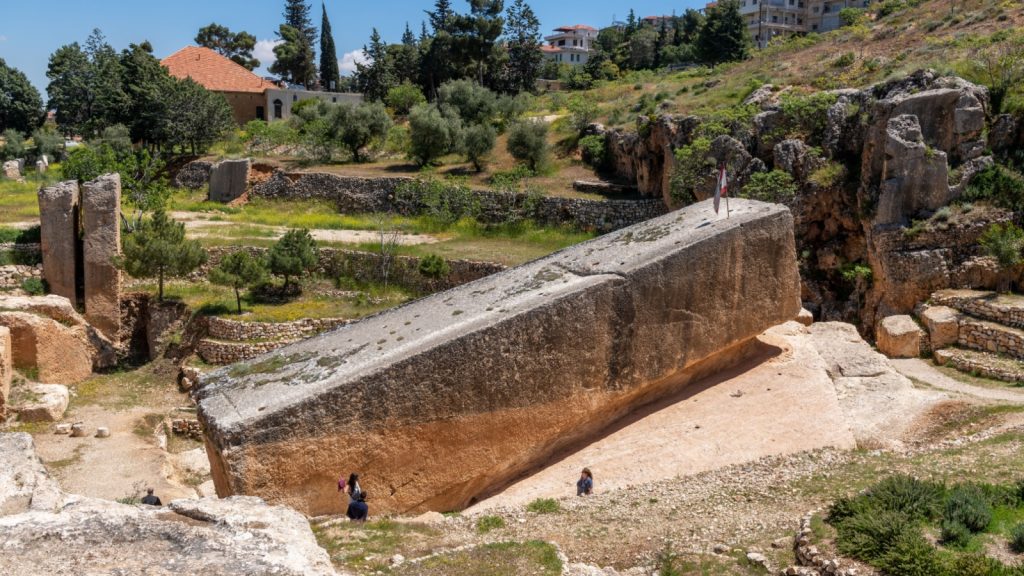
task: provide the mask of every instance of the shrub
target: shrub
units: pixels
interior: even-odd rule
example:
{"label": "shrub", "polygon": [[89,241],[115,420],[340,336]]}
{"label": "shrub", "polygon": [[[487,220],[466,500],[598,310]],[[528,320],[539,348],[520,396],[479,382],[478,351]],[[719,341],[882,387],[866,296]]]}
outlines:
{"label": "shrub", "polygon": [[526,164],[532,171],[536,172],[547,164],[549,153],[549,148],[547,140],[548,125],[541,121],[522,121],[513,125],[509,132],[507,145],[509,153],[516,159]]}
{"label": "shrub", "polygon": [[35,296],[40,296],[46,294],[46,288],[43,280],[36,278],[24,278],[21,283],[21,289],[30,295]]}
{"label": "shrub", "polygon": [[1024,210],[1024,176],[1009,168],[998,164],[989,167],[975,175],[959,199],[960,202],[972,202],[982,200],[988,200],[1000,207],[1015,211]]}
{"label": "shrub", "polygon": [[837,95],[830,92],[819,92],[808,95],[786,94],[780,100],[781,111],[785,120],[789,136],[803,139],[809,143],[819,143],[827,126],[827,111],[837,100]]}
{"label": "shrub", "polygon": [[752,174],[750,180],[740,193],[741,197],[770,202],[779,202],[787,200],[796,195],[797,188],[792,177],[789,173],[777,169],[770,172],[761,172]]}
{"label": "shrub", "polygon": [[944,545],[962,548],[967,546],[972,536],[971,530],[961,523],[957,521],[945,519],[941,524],[941,540]]}
{"label": "shrub", "polygon": [[343,144],[352,154],[354,161],[358,162],[362,161],[363,157],[360,152],[374,140],[385,138],[392,125],[392,121],[383,104],[376,102],[371,103],[361,103],[357,105],[345,104],[338,108],[339,120],[341,125],[338,136]]}
{"label": "shrub", "polygon": [[1018,554],[1024,553],[1024,522],[1015,525],[1010,532],[1009,544],[1011,549]]}
{"label": "shrub", "polygon": [[861,8],[854,8],[848,7],[840,10],[839,14],[839,18],[843,26],[855,26],[862,23],[866,20],[866,11]]}
{"label": "shrub", "polygon": [[434,254],[429,254],[421,259],[419,265],[419,272],[426,277],[438,279],[448,276],[450,272],[450,267],[447,261],[441,256]]}
{"label": "shrub", "polygon": [[603,169],[608,165],[607,150],[607,140],[605,135],[590,135],[582,138],[578,144],[584,162],[596,169]]}
{"label": "shrub", "polygon": [[396,204],[403,209],[420,211],[423,215],[435,222],[442,229],[446,229],[462,218],[475,218],[480,210],[479,198],[469,187],[459,181],[446,181],[435,179],[419,179],[401,184],[396,190],[395,195]]}
{"label": "shrub", "polygon": [[261,155],[269,154],[279,147],[292,145],[298,142],[299,137],[297,131],[288,122],[267,122],[259,120],[254,120],[246,124],[243,130],[242,141],[247,146],[250,153]]}
{"label": "shrub", "polygon": [[977,533],[983,531],[991,521],[993,511],[980,489],[971,485],[964,485],[953,488],[950,492],[945,503],[944,520],[961,524],[973,533]]}
{"label": "shrub", "polygon": [[830,188],[843,182],[846,177],[846,171],[845,166],[837,162],[829,161],[826,165],[816,170],[808,177],[808,181],[817,186],[824,188]]}
{"label": "shrub", "polygon": [[897,534],[884,554],[878,559],[876,564],[884,573],[903,576],[937,576],[943,574],[944,567],[938,556],[934,547],[923,536],[918,529],[905,530]]}
{"label": "shrub", "polygon": [[397,116],[407,116],[414,106],[427,102],[421,89],[407,81],[402,84],[391,88],[385,98],[386,105],[391,108]]}
{"label": "shrub", "polygon": [[495,93],[471,80],[452,80],[441,85],[438,91],[438,103],[442,109],[451,108],[465,124],[491,124],[496,113],[498,100]]}
{"label": "shrub", "polygon": [[556,513],[561,510],[559,502],[557,500],[549,498],[539,498],[527,504],[527,511],[533,512],[539,514],[547,514]]}
{"label": "shrub", "polygon": [[952,559],[946,573],[957,576],[1011,576],[1020,572],[1010,570],[1000,562],[981,553],[970,553],[966,554],[961,554]]}
{"label": "shrub", "polygon": [[478,124],[472,126],[465,131],[463,144],[466,157],[473,165],[477,172],[481,172],[485,165],[485,161],[495,146],[496,136],[495,130],[488,124]]}
{"label": "shrub", "polygon": [[568,105],[568,109],[570,114],[570,122],[573,129],[577,134],[582,133],[598,116],[599,109],[597,104],[593,98],[580,95],[576,95],[571,98]]}
{"label": "shrub", "polygon": [[315,241],[307,229],[291,229],[272,246],[267,255],[267,266],[272,274],[283,277],[285,290],[289,287],[291,278],[301,276],[314,268],[318,261],[319,252]]}
{"label": "shrub", "polygon": [[410,157],[422,167],[434,163],[437,159],[458,149],[462,139],[462,125],[458,118],[445,117],[435,105],[422,104],[413,108],[409,116],[410,138]]}
{"label": "shrub", "polygon": [[712,141],[707,137],[702,136],[695,139],[689,144],[675,151],[676,164],[671,181],[671,196],[674,201],[684,206],[696,201],[695,190],[708,178],[709,172],[714,166],[714,162],[708,158]]}
{"label": "shrub", "polygon": [[32,132],[32,139],[34,148],[34,152],[36,159],[41,159],[43,155],[46,155],[50,162],[59,161],[63,150],[64,140],[62,136],[52,129],[44,128],[39,128]]}
{"label": "shrub", "polygon": [[4,145],[0,150],[0,160],[10,160],[23,158],[26,151],[24,136],[16,130],[8,128],[1,135],[5,141]]}
{"label": "shrub", "polygon": [[900,512],[907,515],[912,521],[932,519],[937,517],[943,500],[944,488],[940,483],[919,480],[903,474],[892,476],[878,483],[867,492],[866,496],[874,508],[882,510]]}
{"label": "shrub", "polygon": [[980,244],[988,255],[996,260],[1001,269],[998,291],[1008,292],[1010,279],[1008,275],[1009,270],[1021,262],[1022,258],[1021,251],[1024,247],[1024,230],[1011,223],[1004,224],[993,224],[984,232],[980,239]]}
{"label": "shrub", "polygon": [[856,60],[856,55],[852,52],[848,52],[843,54],[837,58],[832,62],[832,66],[838,68],[847,68],[853,64]]}
{"label": "shrub", "polygon": [[918,530],[917,524],[905,514],[892,511],[870,511],[856,514],[839,522],[835,525],[837,532],[837,547],[841,553],[869,562],[876,562],[882,558],[901,535],[908,532],[912,534]]}
{"label": "shrub", "polygon": [[502,517],[493,515],[487,515],[480,517],[477,521],[476,526],[478,533],[485,534],[494,530],[504,528],[506,524]]}

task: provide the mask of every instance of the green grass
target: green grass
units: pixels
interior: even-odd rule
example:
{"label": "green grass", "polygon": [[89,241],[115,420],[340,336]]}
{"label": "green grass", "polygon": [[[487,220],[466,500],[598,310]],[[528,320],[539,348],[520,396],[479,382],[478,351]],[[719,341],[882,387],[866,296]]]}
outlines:
{"label": "green grass", "polygon": [[508,542],[488,544],[461,551],[436,556],[415,564],[402,565],[395,573],[405,576],[445,576],[455,574],[462,574],[478,576],[517,576],[523,574],[529,574],[541,576],[559,576],[562,572],[563,566],[553,545],[539,541],[522,542]]}
{"label": "green grass", "polygon": [[561,511],[560,503],[556,500],[551,498],[538,498],[527,505],[526,510],[532,512],[539,514],[548,514],[557,513]]}
{"label": "green grass", "polygon": [[9,180],[0,180],[0,224],[8,224],[39,220],[39,211],[37,193],[40,182],[31,180],[24,184]]}
{"label": "green grass", "polygon": [[479,533],[484,534],[499,529],[503,528],[507,525],[502,517],[493,515],[486,515],[479,518],[476,523],[476,528]]}
{"label": "green grass", "polygon": [[313,524],[312,528],[318,542],[328,553],[333,563],[340,568],[363,573],[371,573],[377,571],[389,571],[389,558],[397,553],[407,557],[426,555],[433,552],[431,541],[441,535],[438,531],[426,525],[401,523],[385,519],[363,523],[350,523],[346,522],[328,526]]}
{"label": "green grass", "polygon": [[96,374],[76,386],[70,402],[70,411],[82,406],[95,405],[117,410],[141,406],[157,406],[161,400],[167,405],[174,405],[182,400],[176,388],[177,367],[170,362],[156,361],[134,369],[121,369],[105,374]]}

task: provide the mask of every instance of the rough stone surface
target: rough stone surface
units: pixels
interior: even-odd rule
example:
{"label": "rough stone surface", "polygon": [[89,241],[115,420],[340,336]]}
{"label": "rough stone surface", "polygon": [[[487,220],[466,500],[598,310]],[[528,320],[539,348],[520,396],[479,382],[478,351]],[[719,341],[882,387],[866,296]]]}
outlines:
{"label": "rough stone surface", "polygon": [[874,220],[875,225],[883,224],[903,223],[908,216],[916,214],[922,210],[935,210],[948,204],[951,199],[949,181],[947,157],[945,152],[931,148],[924,141],[918,116],[901,115],[888,120],[887,137],[884,148],[886,158],[883,167],[878,205]]}
{"label": "rough stone surface", "polygon": [[242,497],[223,499],[175,500],[163,508],[127,505],[62,493],[34,453],[32,439],[28,434],[2,434],[0,442],[0,530],[0,573],[12,576],[33,576],[41,574],[212,574],[246,576],[332,576],[336,574],[326,552],[318,546],[306,519],[291,509],[268,506],[258,498]]}
{"label": "rough stone surface", "polygon": [[35,311],[20,311],[7,308],[7,302],[14,299],[0,298],[0,325],[9,328],[11,335],[13,365],[19,369],[37,369],[40,381],[64,384],[76,384],[91,375],[94,368],[110,367],[117,361],[111,345],[85,323],[70,326],[58,320],[41,315]]}
{"label": "rough stone surface", "polygon": [[60,420],[66,411],[70,400],[68,388],[62,385],[44,384],[27,385],[25,389],[18,394],[25,399],[12,408],[18,413],[19,422],[55,422]]}
{"label": "rough stone surface", "polygon": [[9,179],[19,179],[23,176],[20,162],[17,160],[11,160],[3,163],[2,167],[4,176]]}
{"label": "rough stone surface", "polygon": [[174,186],[179,188],[200,189],[207,185],[209,181],[213,167],[213,163],[206,161],[197,161],[190,162],[181,168],[175,175],[173,181]]}
{"label": "rough stone surface", "polygon": [[810,326],[814,323],[814,319],[813,314],[809,311],[805,309],[801,309],[796,318],[796,321],[805,326]]}
{"label": "rough stone surface", "polygon": [[43,263],[43,274],[48,284],[50,293],[64,297],[73,302],[77,302],[76,261],[78,255],[79,187],[76,181],[68,181],[40,190],[38,197],[41,229],[41,244]]}
{"label": "rough stone surface", "polygon": [[82,218],[84,269],[85,317],[90,323],[109,339],[116,341],[120,328],[120,305],[121,273],[114,261],[121,251],[120,219],[121,185],[119,174],[111,174],[84,184],[82,188]]}
{"label": "rough stone surface", "polygon": [[891,358],[916,358],[921,354],[922,332],[920,328],[909,315],[896,315],[883,319],[877,332],[877,344],[880,352]]}
{"label": "rough stone surface", "polygon": [[11,334],[9,328],[0,325],[0,422],[6,416],[7,410],[7,402],[9,397],[13,373],[12,355]]}
{"label": "rough stone surface", "polygon": [[251,165],[251,161],[248,159],[223,160],[213,166],[210,176],[209,199],[214,202],[229,203],[243,196],[247,189]]}
{"label": "rough stone surface", "polygon": [[459,508],[509,478],[607,426],[638,405],[671,393],[704,374],[722,368],[715,363],[771,326],[793,319],[801,309],[791,216],[784,207],[737,199],[730,219],[714,218],[709,201],[594,240],[531,263],[367,319],[260,358],[211,373],[196,394],[219,495],[255,494],[311,514],[342,511],[334,486],[340,470],[359,469],[379,511],[403,511]]}
{"label": "rough stone surface", "polygon": [[928,331],[931,344],[934,349],[938,349],[956,344],[959,337],[959,316],[954,309],[944,306],[930,306],[921,313],[920,317]]}

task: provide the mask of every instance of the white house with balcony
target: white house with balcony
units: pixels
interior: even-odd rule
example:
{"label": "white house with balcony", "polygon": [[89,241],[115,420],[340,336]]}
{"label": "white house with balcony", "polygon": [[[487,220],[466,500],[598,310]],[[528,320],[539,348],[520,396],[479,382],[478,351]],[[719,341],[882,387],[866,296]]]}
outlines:
{"label": "white house with balcony", "polygon": [[[775,37],[809,33],[822,33],[838,29],[841,25],[838,13],[844,8],[862,8],[870,5],[870,0],[739,0],[741,14],[747,22],[752,39],[756,47],[765,48]],[[709,3],[709,7],[715,3]]]}
{"label": "white house with balcony", "polygon": [[592,51],[598,35],[598,29],[585,25],[578,24],[571,26],[563,26],[554,30],[555,34],[545,37],[547,44],[542,47],[543,52],[548,60],[573,65],[581,65],[587,62]]}

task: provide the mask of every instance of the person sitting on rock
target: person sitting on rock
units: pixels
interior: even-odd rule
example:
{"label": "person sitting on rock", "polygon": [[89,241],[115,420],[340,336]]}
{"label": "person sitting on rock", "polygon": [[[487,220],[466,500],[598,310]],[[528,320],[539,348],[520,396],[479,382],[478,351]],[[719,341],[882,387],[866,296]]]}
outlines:
{"label": "person sitting on rock", "polygon": [[154,488],[147,488],[147,495],[141,499],[141,503],[146,505],[155,506],[162,506],[162,502],[158,497],[154,495]]}
{"label": "person sitting on rock", "polygon": [[352,499],[347,510],[347,517],[352,521],[366,522],[368,516],[368,506],[366,502],[367,492],[359,491]]}
{"label": "person sitting on rock", "polygon": [[580,479],[577,482],[577,495],[582,496],[591,495],[593,492],[593,475],[589,468],[584,468],[581,473]]}

